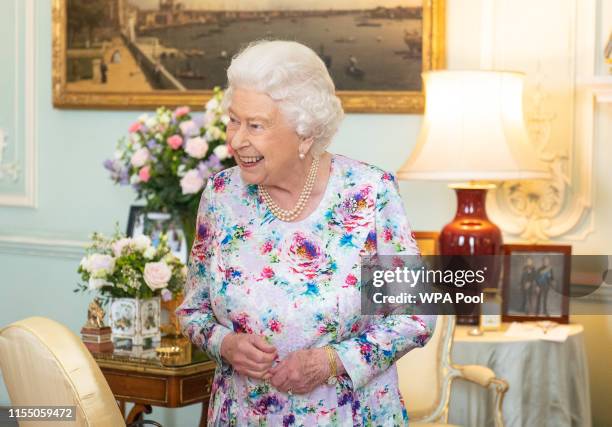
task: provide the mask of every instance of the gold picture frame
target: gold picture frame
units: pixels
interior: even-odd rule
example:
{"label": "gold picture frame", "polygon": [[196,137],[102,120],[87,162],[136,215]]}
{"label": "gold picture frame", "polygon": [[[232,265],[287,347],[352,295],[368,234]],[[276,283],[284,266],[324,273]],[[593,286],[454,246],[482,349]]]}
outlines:
{"label": "gold picture frame", "polygon": [[413,234],[419,248],[420,252],[422,256],[426,256],[439,255],[439,245],[438,241],[439,237],[439,232],[431,231],[414,231]]}
{"label": "gold picture frame", "polygon": [[[126,90],[108,92],[92,89],[71,89],[67,79],[67,67],[68,59],[67,8],[68,0],[52,0],[52,75],[53,105],[58,108],[130,110],[151,109],[163,105],[169,107],[187,105],[193,108],[200,108],[212,95],[212,87],[205,90],[184,90],[156,89],[138,92]],[[422,113],[424,106],[423,88],[419,91],[338,90],[338,95],[342,101],[345,111],[351,113]],[[445,64],[445,0],[423,0],[422,13],[422,44],[421,48],[422,62],[422,71],[444,68]],[[112,4],[121,4],[124,0],[105,0]]]}

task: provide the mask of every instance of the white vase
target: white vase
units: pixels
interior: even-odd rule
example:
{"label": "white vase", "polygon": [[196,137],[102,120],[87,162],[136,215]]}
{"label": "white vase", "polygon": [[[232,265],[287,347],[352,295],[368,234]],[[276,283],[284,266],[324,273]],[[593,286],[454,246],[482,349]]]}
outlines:
{"label": "white vase", "polygon": [[155,348],[161,340],[160,325],[160,297],[154,297],[149,299],[129,298],[110,298],[110,324],[112,332],[112,339],[116,350],[122,350],[131,351],[136,347],[141,347],[143,350]]}

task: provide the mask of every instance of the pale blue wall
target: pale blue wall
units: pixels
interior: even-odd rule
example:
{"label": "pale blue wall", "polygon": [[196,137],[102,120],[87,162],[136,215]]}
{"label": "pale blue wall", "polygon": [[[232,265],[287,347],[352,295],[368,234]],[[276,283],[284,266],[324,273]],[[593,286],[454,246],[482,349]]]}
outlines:
{"label": "pale blue wall", "polygon": [[[101,165],[102,161],[112,154],[116,141],[140,112],[119,112],[58,110],[51,107],[51,24],[50,1],[36,1],[36,118],[38,165],[38,205],[37,209],[27,208],[0,207],[0,236],[23,236],[82,241],[94,230],[110,232],[117,220],[124,229],[133,194],[129,188],[120,188],[113,185]],[[0,243],[0,326],[33,315],[47,316],[63,323],[77,333],[84,322],[88,297],[71,293],[78,278],[75,271],[80,257],[80,251],[61,245],[56,250],[33,244],[4,244]],[[332,151],[370,162],[390,170],[396,170],[406,158],[414,144],[421,118],[415,115],[349,115],[332,145]],[[599,108],[596,126],[595,189],[594,203],[596,232],[581,242],[575,242],[575,251],[585,253],[612,253],[612,225],[608,216],[612,210],[612,185],[608,175],[612,156],[610,118],[612,113],[610,105]],[[444,184],[428,183],[401,183],[402,193],[413,228],[420,230],[437,230],[452,217],[454,209],[454,197]],[[156,418],[165,425],[194,425],[199,416],[199,408],[170,411],[155,409]],[[7,66],[15,60],[10,49],[0,49],[0,82],[13,80],[14,67]],[[11,13],[3,13],[19,0],[3,1],[0,7],[0,32],[4,40],[11,37],[8,28],[12,28]],[[454,42],[449,40],[449,66],[457,68],[479,66],[471,58],[453,53]],[[3,84],[0,96],[0,128],[12,113]],[[0,405],[7,405],[9,401],[5,390],[0,385]],[[456,31],[458,24],[454,22],[448,29]],[[609,338],[610,331],[602,331]],[[450,9],[458,3],[452,2]]]}

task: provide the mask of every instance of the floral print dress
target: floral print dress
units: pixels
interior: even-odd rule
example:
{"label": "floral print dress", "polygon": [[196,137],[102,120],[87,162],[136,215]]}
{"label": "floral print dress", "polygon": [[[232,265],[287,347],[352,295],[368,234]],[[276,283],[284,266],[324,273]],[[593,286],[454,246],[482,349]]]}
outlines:
{"label": "floral print dress", "polygon": [[[184,303],[177,310],[185,334],[217,363],[208,412],[208,425],[213,426],[394,426],[407,425],[407,415],[398,388],[395,361],[411,349],[423,346],[434,332],[435,316],[365,316],[360,314],[360,256],[378,254],[417,254],[418,250],[407,220],[394,176],[373,166],[333,154],[330,177],[324,195],[317,209],[305,219],[297,222],[284,222],[274,217],[258,194],[256,185],[244,184],[237,167],[225,170],[210,178],[202,196],[197,219],[197,235],[192,251]],[[269,383],[238,374],[220,356],[220,346],[224,337],[232,332],[262,335],[277,348],[280,360],[293,351],[333,345],[348,373],[339,376],[336,385],[322,384],[306,395],[288,394],[278,391]]]}

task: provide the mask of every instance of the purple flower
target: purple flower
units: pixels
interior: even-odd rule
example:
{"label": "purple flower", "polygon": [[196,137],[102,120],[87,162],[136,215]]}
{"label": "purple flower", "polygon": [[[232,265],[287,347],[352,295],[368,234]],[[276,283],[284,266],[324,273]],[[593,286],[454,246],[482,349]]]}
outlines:
{"label": "purple flower", "polygon": [[221,169],[222,167],[219,157],[213,153],[209,157],[205,162],[209,168],[210,169],[215,171],[215,172]]}
{"label": "purple flower", "polygon": [[171,300],[172,298],[172,294],[167,288],[163,288],[161,292],[161,296],[162,300],[166,302]]}
{"label": "purple flower", "polygon": [[122,169],[119,173],[119,181],[120,185],[128,185],[129,183],[129,174],[127,169],[126,168],[122,168]]}
{"label": "purple flower", "polygon": [[114,172],[114,163],[112,159],[106,159],[103,163],[104,168],[112,172]]}
{"label": "purple flower", "polygon": [[214,174],[221,170],[222,168],[221,162],[217,156],[213,154],[211,154],[208,159],[205,160],[198,163],[196,167],[200,175],[203,179],[207,179],[209,176]]}
{"label": "purple flower", "polygon": [[193,115],[192,117],[192,121],[196,124],[198,128],[200,128],[204,126],[204,119],[202,115],[200,114],[196,115]]}
{"label": "purple flower", "polygon": [[150,139],[147,143],[147,147],[152,150],[152,149],[156,148],[159,144],[158,143],[155,139]]}
{"label": "purple flower", "polygon": [[129,176],[128,169],[124,167],[122,163],[117,159],[108,159],[103,162],[104,168],[110,171],[111,177],[112,180],[122,185],[127,185],[129,182]]}

